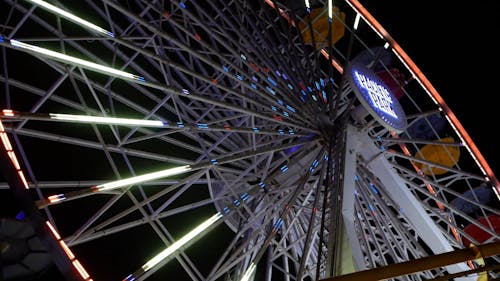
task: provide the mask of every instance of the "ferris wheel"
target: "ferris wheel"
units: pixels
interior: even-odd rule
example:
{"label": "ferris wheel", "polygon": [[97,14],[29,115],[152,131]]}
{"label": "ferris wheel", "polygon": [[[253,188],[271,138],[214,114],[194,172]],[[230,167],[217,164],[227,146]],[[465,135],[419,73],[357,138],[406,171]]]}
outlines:
{"label": "ferris wheel", "polygon": [[[321,280],[434,256],[497,242],[500,237],[499,183],[492,170],[444,100],[400,46],[358,1],[216,1],[89,1],[4,0],[0,5],[0,26],[2,106],[0,133],[2,141],[2,205],[10,207],[17,220],[2,224],[2,254],[9,257],[2,274],[5,280],[44,273],[39,261],[50,256],[63,277],[73,280],[268,280]],[[392,276],[393,280],[427,280],[452,276],[459,280],[476,280],[497,275],[500,258],[497,253]],[[47,252],[14,256],[15,245],[29,245],[15,234],[21,222],[41,239]]]}

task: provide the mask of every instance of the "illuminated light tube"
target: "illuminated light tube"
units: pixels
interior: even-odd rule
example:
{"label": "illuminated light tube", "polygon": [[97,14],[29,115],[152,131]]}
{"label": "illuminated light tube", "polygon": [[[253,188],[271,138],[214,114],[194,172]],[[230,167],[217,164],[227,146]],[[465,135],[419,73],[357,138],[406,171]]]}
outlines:
{"label": "illuminated light tube", "polygon": [[145,272],[153,267],[173,253],[179,249],[192,239],[223,217],[223,215],[219,212],[214,215],[198,226],[192,230],[187,234],[177,241],[172,244],[153,258],[141,267]]}
{"label": "illuminated light tube", "polygon": [[357,13],[355,19],[354,25],[353,26],[354,30],[357,30],[359,25],[360,19],[361,17],[359,13]]}
{"label": "illuminated light tube", "polygon": [[17,172],[19,177],[23,184],[25,188],[25,189],[29,189],[29,185],[19,164],[17,157],[14,152],[12,146],[3,126],[3,124],[0,120],[0,140],[2,141],[4,148],[6,151],[8,156]]}
{"label": "illuminated light tube", "polygon": [[100,33],[111,37],[115,37],[114,33],[113,33],[102,28],[90,22],[70,13],[64,10],[46,2],[41,0],[25,0],[27,1],[37,5],[41,7],[67,19],[75,23],[91,29]]}
{"label": "illuminated light tube", "polygon": [[163,127],[164,125],[163,121],[151,120],[135,119],[123,118],[105,117],[93,116],[79,115],[61,114],[49,113],[50,118],[55,120],[88,123],[108,124],[121,125],[143,126],[154,127]]}
{"label": "illuminated light tube", "polygon": [[251,264],[245,273],[240,281],[249,281],[253,274],[254,274],[256,267],[256,265],[252,262]]}
{"label": "illuminated light tube", "polygon": [[88,281],[92,281],[89,274],[87,272],[69,248],[65,242],[64,242],[59,234],[52,225],[49,221],[45,222],[49,229],[52,233],[61,247],[63,249],[67,256],[70,260],[73,266],[77,271],[79,273],[83,280]]}
{"label": "illuminated light tube", "polygon": [[3,111],[2,109],[2,113],[4,116],[13,117],[15,115],[13,110],[9,109],[4,109]]}
{"label": "illuminated light tube", "polygon": [[11,39],[10,43],[12,46],[27,50],[32,51],[45,56],[68,63],[77,65],[106,74],[111,74],[120,77],[144,82],[145,81],[143,77],[109,67],[101,65],[74,57],[70,56],[50,50],[36,46],[24,43],[17,40]]}
{"label": "illuminated light tube", "polygon": [[328,16],[331,21],[333,17],[332,13],[333,11],[333,3],[332,3],[333,1],[332,0],[328,0]]}
{"label": "illuminated light tube", "polygon": [[59,240],[61,239],[60,235],[58,233],[49,221],[46,221],[46,224],[49,228],[56,239]]}
{"label": "illuminated light tube", "polygon": [[69,258],[72,260],[76,258],[75,257],[74,255],[67,245],[63,240],[59,240],[59,243],[61,247]]}
{"label": "illuminated light tube", "polygon": [[15,169],[19,171],[21,169],[18,161],[16,155],[15,157],[15,153],[11,150],[12,151],[8,151],[7,153],[9,157],[14,165]]}
{"label": "illuminated light tube", "polygon": [[56,195],[49,196],[47,199],[51,202],[49,203],[55,203],[65,200],[66,198],[64,194],[58,194]]}
{"label": "illuminated light tube", "polygon": [[107,183],[95,186],[98,191],[110,190],[118,188],[148,181],[162,178],[174,175],[183,173],[192,169],[189,165],[184,165],[186,166],[182,166],[163,170],[134,177]]}
{"label": "illuminated light tube", "polygon": [[[72,263],[75,268],[76,268],[79,273],[85,280],[89,279],[90,276],[78,260],[74,260]],[[92,280],[91,278],[89,281]]]}
{"label": "illuminated light tube", "polygon": [[26,179],[22,170],[18,170],[17,173],[18,171],[18,175],[23,183],[23,184],[25,188],[25,189],[29,189],[29,185]]}
{"label": "illuminated light tube", "polygon": [[305,5],[307,9],[310,9],[310,5],[309,0],[305,0]]}

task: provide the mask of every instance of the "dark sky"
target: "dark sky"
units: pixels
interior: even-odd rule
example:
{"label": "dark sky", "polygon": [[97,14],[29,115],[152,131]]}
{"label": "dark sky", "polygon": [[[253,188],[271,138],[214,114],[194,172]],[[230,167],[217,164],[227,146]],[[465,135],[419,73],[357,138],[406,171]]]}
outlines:
{"label": "dark sky", "polygon": [[498,15],[498,3],[492,0],[480,1],[431,1],[365,0],[361,2],[375,17],[401,46],[423,72],[440,94],[469,134],[497,176],[500,172],[500,146],[495,136],[498,132],[500,118],[498,116],[499,104],[496,100],[500,92],[496,82],[499,74],[498,65],[500,58],[498,39],[499,35],[500,19]]}

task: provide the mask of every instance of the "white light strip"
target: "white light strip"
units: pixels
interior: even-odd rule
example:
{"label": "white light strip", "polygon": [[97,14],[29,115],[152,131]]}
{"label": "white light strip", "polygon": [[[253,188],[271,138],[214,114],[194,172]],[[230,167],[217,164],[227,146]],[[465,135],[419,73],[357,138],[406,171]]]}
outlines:
{"label": "white light strip", "polygon": [[250,278],[252,277],[255,271],[256,267],[257,266],[253,263],[251,263],[251,264],[245,273],[240,281],[247,281],[251,280]]}
{"label": "white light strip", "polygon": [[359,13],[356,14],[354,25],[353,28],[355,30],[357,30],[359,25],[360,19],[361,17]]}
{"label": "white light strip", "polygon": [[109,190],[140,183],[148,181],[162,178],[174,175],[183,173],[192,169],[189,165],[184,165],[186,166],[182,166],[163,170],[134,177],[107,183],[96,186],[94,187],[99,191]]}
{"label": "white light strip", "polygon": [[144,78],[133,74],[115,69],[84,60],[53,51],[43,48],[28,44],[12,39],[11,38],[10,43],[13,47],[17,47],[35,52],[61,61],[69,63],[74,64],[94,70],[102,73],[109,74],[129,79],[144,81]]}
{"label": "white light strip", "polygon": [[152,268],[170,255],[179,249],[192,239],[223,217],[223,215],[219,212],[214,215],[191,231],[180,239],[172,244],[153,258],[141,267],[145,272]]}
{"label": "white light strip", "polygon": [[328,0],[328,16],[331,21],[333,18],[332,19],[333,15],[332,16],[333,9],[333,5],[332,0]]}
{"label": "white light strip", "polygon": [[56,120],[77,122],[86,123],[108,124],[113,125],[127,125],[138,126],[159,127],[163,127],[164,125],[163,121],[152,120],[134,119],[124,118],[104,117],[94,116],[78,115],[62,114],[50,113],[50,118]]}
{"label": "white light strip", "polygon": [[305,5],[307,9],[310,9],[310,4],[309,0],[305,0]]}
{"label": "white light strip", "polygon": [[108,36],[114,37],[113,33],[102,28],[92,23],[74,15],[53,5],[41,0],[25,0],[27,1],[35,4],[39,6],[55,13],[77,24],[82,25],[91,29],[98,32]]}

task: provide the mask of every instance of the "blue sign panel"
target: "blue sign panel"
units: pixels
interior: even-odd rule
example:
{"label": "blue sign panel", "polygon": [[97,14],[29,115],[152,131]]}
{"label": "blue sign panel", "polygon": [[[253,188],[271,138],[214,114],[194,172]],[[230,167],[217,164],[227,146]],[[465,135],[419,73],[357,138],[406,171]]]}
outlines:
{"label": "blue sign panel", "polygon": [[395,96],[376,74],[365,66],[361,64],[354,63],[347,68],[346,74],[349,81],[350,81],[354,91],[361,103],[373,117],[388,129],[397,133],[401,133],[406,128],[407,124],[406,116],[399,102]]}

